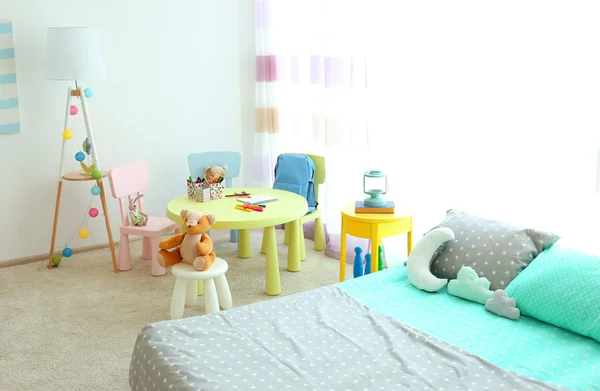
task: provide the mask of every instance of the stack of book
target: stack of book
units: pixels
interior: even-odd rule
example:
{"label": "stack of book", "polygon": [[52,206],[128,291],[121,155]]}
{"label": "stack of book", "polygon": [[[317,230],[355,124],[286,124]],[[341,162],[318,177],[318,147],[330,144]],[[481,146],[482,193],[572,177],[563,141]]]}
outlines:
{"label": "stack of book", "polygon": [[366,213],[373,214],[373,213],[380,214],[394,214],[395,210],[395,205],[393,201],[387,201],[386,205],[380,207],[376,207],[366,206],[363,201],[355,201],[355,213]]}

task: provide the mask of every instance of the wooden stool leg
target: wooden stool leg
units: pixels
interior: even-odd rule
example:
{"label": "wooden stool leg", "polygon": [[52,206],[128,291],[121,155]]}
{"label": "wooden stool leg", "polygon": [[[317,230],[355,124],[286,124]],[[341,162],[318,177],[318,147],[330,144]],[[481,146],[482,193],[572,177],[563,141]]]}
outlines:
{"label": "wooden stool leg", "polygon": [[186,292],[185,305],[190,306],[196,305],[197,303],[197,281],[193,280],[189,280],[186,284]]}
{"label": "wooden stool leg", "polygon": [[219,304],[222,309],[226,310],[232,308],[232,298],[229,286],[225,274],[216,277],[215,281],[218,298]]}
{"label": "wooden stool leg", "polygon": [[178,319],[182,318],[184,311],[186,295],[186,280],[180,279],[182,278],[177,278],[174,288],[171,302],[170,311],[170,319]]}
{"label": "wooden stool leg", "polygon": [[113,240],[108,211],[106,201],[105,192],[102,180],[98,180],[97,183],[101,190],[100,196],[105,219],[106,226],[108,235],[113,264],[113,269],[116,274],[118,271],[117,262],[115,252],[115,248]]}
{"label": "wooden stool leg", "polygon": [[217,293],[214,280],[212,279],[208,279],[204,281],[204,285],[205,311],[207,313],[214,313],[220,311]]}
{"label": "wooden stool leg", "polygon": [[52,269],[53,265],[52,258],[54,254],[54,249],[57,229],[58,219],[59,214],[60,202],[62,186],[62,179],[58,183],[57,195],[56,200],[54,217],[53,228],[51,243],[51,247],[49,257],[48,269]]}

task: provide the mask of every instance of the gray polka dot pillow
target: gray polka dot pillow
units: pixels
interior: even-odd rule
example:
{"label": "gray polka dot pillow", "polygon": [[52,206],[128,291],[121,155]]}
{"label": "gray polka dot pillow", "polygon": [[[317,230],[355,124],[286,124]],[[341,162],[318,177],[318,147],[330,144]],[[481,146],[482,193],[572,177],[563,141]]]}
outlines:
{"label": "gray polka dot pillow", "polygon": [[435,253],[431,265],[431,273],[440,278],[455,279],[461,267],[468,266],[474,269],[480,277],[486,277],[491,283],[490,290],[503,289],[543,251],[552,246],[560,237],[555,234],[534,229],[514,226],[500,221],[490,220],[458,210],[450,209],[441,224],[433,228],[444,227],[452,229],[455,235],[455,240],[448,242]]}

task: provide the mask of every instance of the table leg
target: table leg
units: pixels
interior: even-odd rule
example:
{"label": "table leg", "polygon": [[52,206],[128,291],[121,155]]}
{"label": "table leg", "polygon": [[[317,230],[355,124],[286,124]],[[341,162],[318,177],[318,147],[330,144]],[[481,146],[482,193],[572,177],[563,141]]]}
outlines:
{"label": "table leg", "polygon": [[261,250],[260,250],[262,254],[267,254],[267,247],[268,243],[267,234],[267,228],[269,227],[265,227],[263,232],[263,236],[261,244]]}
{"label": "table leg", "polygon": [[299,232],[299,219],[289,223],[290,233],[290,240],[288,248],[288,270],[293,272],[300,271],[301,267],[300,255],[299,242],[300,237]]}
{"label": "table leg", "polygon": [[264,228],[266,256],[266,294],[272,296],[281,294],[280,278],[275,230],[274,226]]}
{"label": "table leg", "polygon": [[303,224],[299,223],[299,242],[300,260],[302,261],[306,260],[306,250],[304,233]]}
{"label": "table leg", "polygon": [[249,229],[239,229],[238,246],[238,257],[244,259],[251,258],[250,233]]}
{"label": "table leg", "polygon": [[378,224],[372,224],[371,233],[371,273],[374,273],[378,271],[378,247],[381,243],[381,239],[378,233]]}
{"label": "table leg", "polygon": [[284,226],[284,241],[283,241],[285,245],[289,245],[289,241],[290,225],[291,225],[290,223],[286,223]]}
{"label": "table leg", "polygon": [[345,280],[346,266],[346,233],[343,220],[342,218],[341,232],[340,255],[340,270],[339,281],[341,282]]}

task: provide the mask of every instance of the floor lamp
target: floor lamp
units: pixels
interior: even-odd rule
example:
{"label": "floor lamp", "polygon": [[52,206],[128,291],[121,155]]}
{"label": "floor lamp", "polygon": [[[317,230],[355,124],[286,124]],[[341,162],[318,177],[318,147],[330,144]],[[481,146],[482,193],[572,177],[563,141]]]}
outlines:
{"label": "floor lamp", "polygon": [[[93,95],[93,91],[83,86],[82,81],[106,79],[106,73],[104,61],[97,29],[86,27],[50,27],[47,32],[47,45],[45,78],[49,80],[69,81],[75,83],[75,88],[68,87],[64,123],[62,131],[62,144],[51,246],[48,264],[49,270],[60,263],[60,256],[55,254],[55,245],[63,181],[94,181],[97,183],[90,189],[92,196],[100,196],[111,251],[114,273],[118,272],[115,250],[106,202],[103,179],[108,173],[101,168],[90,118],[87,99]],[[83,151],[78,152],[75,157],[83,169],[81,170],[64,173],[65,148],[73,136],[73,132],[69,127],[69,119],[78,113],[78,107],[72,104],[73,99],[79,100],[82,109],[86,132],[86,138],[82,146]],[[63,256],[69,257],[73,252],[67,245],[62,252]],[[85,229],[79,229],[80,238],[87,238],[89,232]],[[97,209],[92,208],[86,213],[95,218],[98,214]],[[84,163],[87,154],[91,161]]]}

